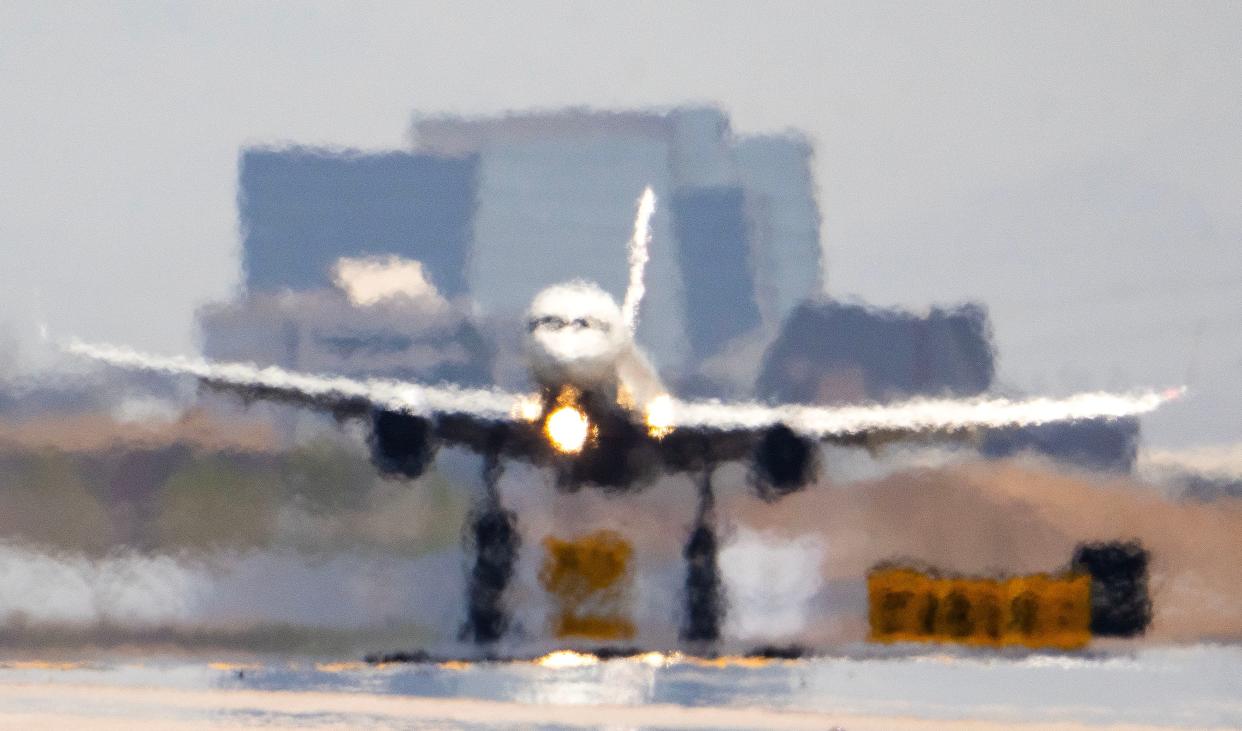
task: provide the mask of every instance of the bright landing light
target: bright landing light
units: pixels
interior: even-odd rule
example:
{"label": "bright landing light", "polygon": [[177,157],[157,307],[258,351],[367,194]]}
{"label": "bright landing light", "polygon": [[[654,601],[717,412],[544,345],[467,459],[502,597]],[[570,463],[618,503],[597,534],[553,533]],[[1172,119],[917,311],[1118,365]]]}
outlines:
{"label": "bright landing light", "polygon": [[661,394],[650,401],[646,409],[646,420],[649,433],[653,438],[660,439],[673,431],[673,404],[670,396],[666,394]]}
{"label": "bright landing light", "polygon": [[545,430],[553,446],[562,453],[576,453],[580,451],[585,443],[589,432],[589,422],[586,415],[575,406],[560,406],[548,416],[545,425]]}

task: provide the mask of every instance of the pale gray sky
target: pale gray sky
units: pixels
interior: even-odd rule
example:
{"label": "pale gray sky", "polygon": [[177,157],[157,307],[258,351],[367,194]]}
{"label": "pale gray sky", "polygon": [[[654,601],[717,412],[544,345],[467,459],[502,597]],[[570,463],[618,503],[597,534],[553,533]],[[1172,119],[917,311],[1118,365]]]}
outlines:
{"label": "pale gray sky", "polygon": [[477,114],[572,105],[614,108],[705,102],[721,104],[741,133],[802,129],[815,141],[829,291],[837,296],[918,307],[973,298],[992,311],[1004,384],[1036,392],[1191,383],[1195,396],[1146,422],[1149,441],[1165,446],[1242,441],[1242,10],[1242,3],[1105,4],[1101,3],[569,3],[56,3],[7,1],[0,8],[0,328],[31,350],[39,319],[56,331],[168,352],[193,349],[193,308],[228,296],[239,280],[235,161],[242,145],[289,142],[384,149],[405,146],[411,112]]}

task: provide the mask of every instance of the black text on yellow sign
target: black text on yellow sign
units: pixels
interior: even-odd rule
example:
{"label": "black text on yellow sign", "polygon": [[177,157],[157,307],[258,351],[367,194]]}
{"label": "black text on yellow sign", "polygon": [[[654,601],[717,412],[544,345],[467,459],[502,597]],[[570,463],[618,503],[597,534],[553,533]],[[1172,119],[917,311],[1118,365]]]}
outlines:
{"label": "black text on yellow sign", "polygon": [[877,642],[946,642],[990,646],[1018,645],[1067,649],[1084,647],[1090,639],[1090,577],[1085,574],[1039,574],[998,579],[940,577],[907,568],[874,569],[868,576],[870,639]]}

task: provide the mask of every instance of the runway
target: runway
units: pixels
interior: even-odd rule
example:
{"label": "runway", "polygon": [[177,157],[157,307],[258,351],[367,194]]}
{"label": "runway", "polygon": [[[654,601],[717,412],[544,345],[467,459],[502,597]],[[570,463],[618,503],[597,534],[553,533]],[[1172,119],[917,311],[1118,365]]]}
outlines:
{"label": "runway", "polygon": [[341,728],[464,729],[485,728],[744,729],[994,729],[1221,729],[1242,727],[1242,647],[1204,645],[1089,656],[1043,654],[1004,658],[956,654],[924,654],[868,658],[842,656],[780,661],[728,658],[712,661],[656,654],[603,661],[580,655],[551,655],[534,662],[430,663],[373,666],[362,663],[269,659],[249,662],[215,662],[182,658],[93,660],[62,662],[14,661],[0,665],[0,726],[8,728],[194,729],[205,728]]}
{"label": "runway", "polygon": [[[821,712],[785,711],[757,708],[695,708],[663,704],[647,706],[531,704],[463,699],[392,697],[365,693],[219,690],[178,690],[80,685],[12,685],[0,685],[0,724],[12,728],[38,729],[85,728],[125,731],[151,729],[307,728],[312,729],[400,728],[405,729],[480,728],[734,729],[883,730],[938,731],[952,729],[978,730],[1007,728],[1082,731],[1100,727],[1071,722],[1016,723],[960,719],[936,720],[901,717],[869,717]],[[1113,731],[1154,731],[1168,726],[1123,724],[1106,726]]]}

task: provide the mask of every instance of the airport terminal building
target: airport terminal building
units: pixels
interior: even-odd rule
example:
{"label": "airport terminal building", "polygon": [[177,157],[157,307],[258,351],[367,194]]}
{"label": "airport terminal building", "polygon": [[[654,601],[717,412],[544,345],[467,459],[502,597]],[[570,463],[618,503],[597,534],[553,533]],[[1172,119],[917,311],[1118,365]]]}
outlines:
{"label": "airport terminal building", "polygon": [[[662,112],[554,112],[480,119],[421,118],[412,123],[412,149],[364,154],[301,148],[244,150],[240,160],[239,198],[245,290],[250,295],[323,290],[331,285],[331,269],[340,257],[393,256],[420,262],[431,284],[449,301],[464,302],[471,315],[503,319],[519,316],[542,287],[576,278],[596,281],[620,301],[627,279],[626,243],[631,235],[636,201],[644,187],[651,184],[658,198],[639,339],[662,370],[684,374],[746,337],[770,337],[796,305],[821,293],[819,221],[810,169],[811,144],[797,135],[739,137],[732,134],[727,117],[715,108],[691,108]],[[209,357],[221,354],[220,322],[205,321]]]}

